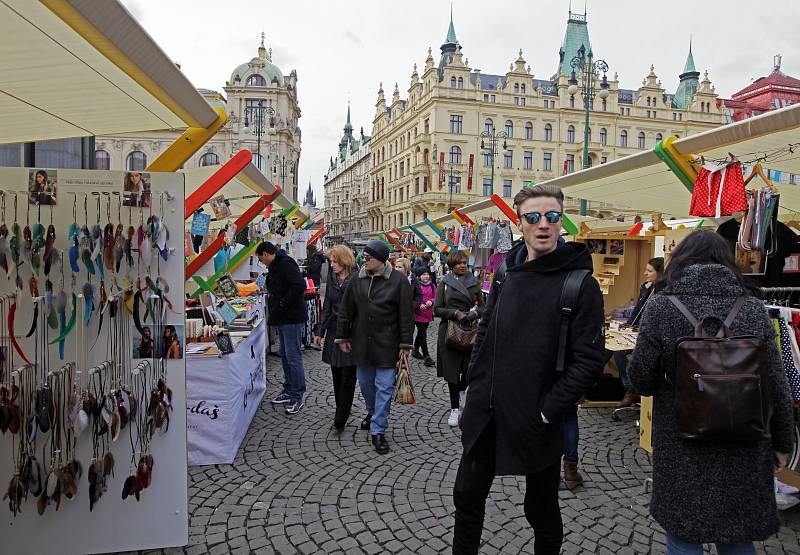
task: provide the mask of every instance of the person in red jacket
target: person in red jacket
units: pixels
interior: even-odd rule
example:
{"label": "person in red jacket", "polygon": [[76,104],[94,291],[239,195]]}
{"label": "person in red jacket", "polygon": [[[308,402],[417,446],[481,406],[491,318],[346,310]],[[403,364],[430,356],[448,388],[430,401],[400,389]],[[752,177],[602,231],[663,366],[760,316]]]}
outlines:
{"label": "person in red jacket", "polygon": [[418,359],[424,359],[424,365],[428,367],[436,365],[430,356],[427,341],[427,332],[429,325],[433,319],[433,306],[436,295],[437,288],[428,269],[424,268],[418,268],[415,273],[419,282],[422,297],[419,305],[415,307],[414,318],[415,318],[416,336],[414,343],[414,349],[412,356]]}

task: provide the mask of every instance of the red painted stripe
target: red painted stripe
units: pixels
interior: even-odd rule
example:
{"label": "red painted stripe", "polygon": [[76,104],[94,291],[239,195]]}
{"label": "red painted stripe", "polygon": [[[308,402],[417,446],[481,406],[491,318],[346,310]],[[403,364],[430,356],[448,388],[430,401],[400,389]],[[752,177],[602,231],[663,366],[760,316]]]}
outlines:
{"label": "red painted stripe", "polygon": [[515,224],[519,224],[519,219],[516,213],[508,205],[501,197],[496,194],[492,194],[490,198],[495,205]]}
{"label": "red painted stripe", "polygon": [[228,161],[224,164],[195,191],[188,196],[185,201],[185,219],[187,219],[225,185],[229,182],[252,161],[252,153],[248,150],[241,150]]}

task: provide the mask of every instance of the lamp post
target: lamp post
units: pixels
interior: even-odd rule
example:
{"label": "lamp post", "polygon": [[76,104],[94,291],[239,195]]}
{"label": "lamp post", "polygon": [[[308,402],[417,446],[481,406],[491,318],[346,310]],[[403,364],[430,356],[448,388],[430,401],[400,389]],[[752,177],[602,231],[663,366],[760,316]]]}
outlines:
{"label": "lamp post", "polygon": [[[571,96],[579,91],[579,83],[575,72],[579,72],[581,77],[580,88],[584,106],[585,117],[584,124],[584,138],[582,162],[582,169],[589,168],[589,158],[590,110],[593,104],[596,82],[600,73],[602,73],[602,78],[598,95],[601,99],[606,99],[609,94],[609,85],[607,79],[608,65],[604,59],[593,61],[593,54],[590,49],[587,53],[583,44],[578,51],[578,55],[572,59],[570,63],[572,70],[567,91]],[[586,215],[587,209],[587,203],[585,199],[581,199],[581,215]]]}
{"label": "lamp post", "polygon": [[280,160],[276,158],[273,162],[273,175],[277,177],[278,173],[281,177],[280,182],[281,187],[285,189],[285,183],[286,175],[293,176],[293,167],[294,163],[291,158],[287,160],[286,156],[282,155]]}
{"label": "lamp post", "polygon": [[[485,130],[480,134],[481,140],[480,146],[482,151],[487,151],[485,152],[491,156],[491,180],[492,192],[494,192],[494,181],[495,159],[497,151],[497,144],[499,140],[503,141],[502,146],[504,150],[507,150],[507,142],[508,134],[504,131],[496,131],[493,125],[487,130]],[[485,139],[489,140],[490,147],[486,148]]]}
{"label": "lamp post", "polygon": [[[261,138],[264,133],[264,113],[270,116],[270,133],[274,131],[274,122],[273,118],[276,112],[272,107],[263,105],[263,100],[259,100],[257,106],[253,106],[245,108],[245,113],[244,126],[243,130],[245,133],[250,132],[257,136],[257,151],[256,153],[259,169],[263,174],[264,170],[263,163],[260,153]],[[252,122],[253,127],[249,126]]]}

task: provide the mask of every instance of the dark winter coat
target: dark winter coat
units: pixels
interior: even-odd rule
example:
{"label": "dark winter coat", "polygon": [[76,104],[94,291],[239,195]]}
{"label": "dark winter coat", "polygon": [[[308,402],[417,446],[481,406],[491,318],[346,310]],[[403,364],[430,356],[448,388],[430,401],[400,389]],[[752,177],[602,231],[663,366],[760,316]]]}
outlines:
{"label": "dark winter coat", "polygon": [[502,285],[497,280],[493,283],[485,314],[480,323],[478,335],[467,375],[468,391],[462,422],[462,441],[465,453],[471,450],[487,424],[494,418],[496,430],[495,475],[527,475],[558,463],[563,452],[564,417],[596,382],[607,359],[604,343],[604,321],[603,298],[597,281],[588,275],[582,283],[567,338],[564,373],[556,372],[561,313],[560,299],[564,281],[570,269],[592,269],[592,259],[583,243],[567,243],[553,252],[531,261],[526,261],[526,248],[523,242],[511,250],[506,258],[507,270]]}
{"label": "dark winter coat", "polygon": [[[786,379],[775,339],[775,332],[763,303],[751,297],[743,305],[730,327],[734,335],[755,335],[763,339],[768,349],[770,389],[774,410],[770,427],[772,439],[755,442],[686,441],[675,436],[674,388],[664,376],[672,378],[675,373],[675,349],[678,338],[694,335],[694,328],[666,296],[675,294],[698,319],[710,314],[725,319],[736,299],[745,292],[730,270],[720,265],[694,265],[687,268],[681,278],[652,299],[645,308],[636,347],[628,371],[634,388],[643,395],[653,395],[653,492],[650,508],[653,517],[670,534],[690,543],[743,543],[765,539],[777,532],[779,526],[773,484],[773,450],[791,453],[793,421]],[[713,324],[708,324],[707,333],[717,331]]]}
{"label": "dark winter coat", "polygon": [[344,353],[335,342],[338,314],[339,309],[344,290],[349,282],[357,277],[357,271],[350,274],[340,283],[333,272],[329,273],[324,301],[319,323],[316,330],[316,335],[325,338],[322,354],[322,361],[334,367],[355,366],[351,353]]}
{"label": "dark winter coat", "polygon": [[410,277],[406,277],[406,281],[408,281],[411,288],[411,313],[413,318],[414,314],[416,310],[422,302],[422,294],[421,285],[418,279],[415,275],[411,274],[410,273]]}
{"label": "dark winter coat", "polygon": [[406,278],[386,263],[383,270],[380,274],[371,275],[362,267],[357,276],[349,281],[340,304],[337,323],[336,344],[347,341],[351,343],[353,359],[358,367],[390,368],[397,364],[400,348],[411,349],[413,336],[413,316],[411,310],[411,288]]}
{"label": "dark winter coat", "polygon": [[307,312],[304,300],[304,292],[306,288],[306,283],[296,262],[284,250],[279,250],[269,267],[265,282],[265,287],[268,293],[267,301],[268,309],[268,324],[272,326],[305,323],[307,319]]}
{"label": "dark winter coat", "polygon": [[472,352],[458,350],[447,347],[446,342],[448,322],[456,319],[455,312],[460,311],[466,314],[477,304],[477,313],[479,318],[483,314],[484,304],[480,284],[476,279],[474,285],[465,290],[454,287],[445,282],[451,278],[444,277],[438,287],[433,309],[435,316],[440,318],[437,340],[437,376],[444,377],[447,382],[457,385],[466,372]]}
{"label": "dark winter coat", "polygon": [[322,267],[328,259],[322,254],[317,252],[307,258],[304,265],[305,267],[307,276],[314,281],[315,285],[318,289],[321,285],[321,277]]}

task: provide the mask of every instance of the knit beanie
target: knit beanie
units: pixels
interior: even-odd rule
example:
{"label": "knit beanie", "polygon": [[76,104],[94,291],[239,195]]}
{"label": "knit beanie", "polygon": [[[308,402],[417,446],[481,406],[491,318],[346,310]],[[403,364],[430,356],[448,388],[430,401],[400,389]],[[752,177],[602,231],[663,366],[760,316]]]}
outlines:
{"label": "knit beanie", "polygon": [[390,252],[388,246],[382,241],[373,239],[373,240],[368,241],[363,251],[372,257],[384,263],[388,260]]}
{"label": "knit beanie", "polygon": [[421,267],[417,267],[414,271],[414,272],[417,277],[421,277],[422,275],[426,273],[430,274],[431,273],[429,269],[429,268],[422,266]]}

